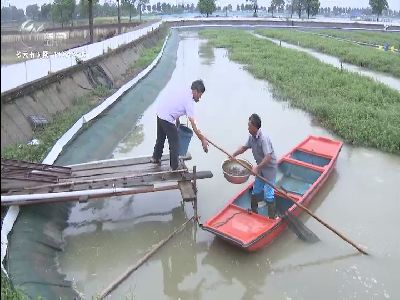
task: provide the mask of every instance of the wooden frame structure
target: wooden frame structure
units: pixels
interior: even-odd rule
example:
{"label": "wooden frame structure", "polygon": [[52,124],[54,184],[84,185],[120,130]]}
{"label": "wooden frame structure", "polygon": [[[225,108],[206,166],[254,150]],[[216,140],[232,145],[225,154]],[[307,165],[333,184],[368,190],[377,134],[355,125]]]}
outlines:
{"label": "wooden frame structure", "polygon": [[213,174],[209,171],[203,171],[197,172],[196,165],[191,172],[186,166],[185,161],[192,159],[190,154],[181,158],[181,165],[182,169],[171,171],[169,167],[169,156],[162,156],[161,165],[151,163],[151,157],[143,157],[112,159],[91,162],[66,166],[59,166],[40,164],[14,160],[1,159],[1,206],[20,205],[30,205],[44,203],[57,203],[71,201],[85,202],[90,200],[115,196],[145,193],[176,189],[180,190],[183,202],[191,201],[197,218],[197,190],[196,179],[212,178]]}

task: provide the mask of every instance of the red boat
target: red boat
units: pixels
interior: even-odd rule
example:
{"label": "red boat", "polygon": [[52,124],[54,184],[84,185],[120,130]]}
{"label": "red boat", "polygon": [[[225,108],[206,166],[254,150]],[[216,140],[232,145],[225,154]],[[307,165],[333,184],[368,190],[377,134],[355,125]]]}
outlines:
{"label": "red boat", "polygon": [[[279,160],[276,182],[275,186],[284,191],[299,203],[305,206],[311,201],[333,170],[343,143],[323,137],[309,136]],[[250,211],[250,192],[252,187],[252,183],[231,199],[227,205],[216,215],[205,222],[202,228],[247,251],[255,251],[269,244],[283,232],[287,225],[281,217],[274,219],[268,218],[267,207],[259,207],[257,214]],[[280,211],[288,210],[291,215],[297,216],[302,209],[298,207],[282,193],[275,192],[276,203]]]}

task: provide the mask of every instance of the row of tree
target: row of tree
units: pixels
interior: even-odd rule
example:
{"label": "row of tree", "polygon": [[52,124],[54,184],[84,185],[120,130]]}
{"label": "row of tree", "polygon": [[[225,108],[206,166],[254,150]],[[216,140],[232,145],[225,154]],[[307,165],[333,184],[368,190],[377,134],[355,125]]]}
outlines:
{"label": "row of tree", "polygon": [[[234,10],[231,4],[221,8],[216,6],[215,0],[199,0],[197,7],[193,4],[184,4],[173,5],[159,2],[150,6],[149,0],[109,0],[100,5],[99,0],[79,0],[78,4],[73,0],[54,0],[52,4],[44,4],[40,7],[36,4],[27,6],[25,13],[22,9],[18,9],[14,6],[2,7],[1,12],[1,18],[2,22],[14,20],[20,21],[25,19],[25,14],[28,19],[43,21],[51,21],[59,23],[63,26],[68,23],[72,23],[74,19],[102,16],[113,16],[117,15],[119,22],[121,14],[129,15],[130,19],[135,15],[140,14],[144,11],[155,13],[165,14],[189,12],[193,12],[197,11],[208,16],[214,12],[219,10],[223,10],[227,12]],[[247,0],[246,4],[237,5],[236,11],[254,11],[254,17],[259,10],[271,12],[272,16],[276,13],[290,13],[292,18],[295,13],[300,17],[305,13],[308,18],[317,14],[330,15],[342,15],[347,14],[366,15],[377,14],[379,18],[383,11],[388,15],[398,15],[399,12],[389,11],[387,0],[369,0],[370,8],[364,9],[339,7],[335,6],[332,8],[321,8],[319,0],[272,0],[269,7],[258,6],[258,0]]]}

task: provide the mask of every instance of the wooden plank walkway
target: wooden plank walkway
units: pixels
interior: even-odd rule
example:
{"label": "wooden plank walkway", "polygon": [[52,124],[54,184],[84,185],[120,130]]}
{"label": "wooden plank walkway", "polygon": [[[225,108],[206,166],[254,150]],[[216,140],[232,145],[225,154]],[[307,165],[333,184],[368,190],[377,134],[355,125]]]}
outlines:
{"label": "wooden plank walkway", "polygon": [[214,175],[210,171],[190,172],[184,162],[191,159],[190,155],[182,158],[183,170],[169,171],[169,156],[162,156],[161,165],[157,165],[150,162],[150,157],[144,157],[113,159],[91,162],[63,167],[45,165],[14,161],[2,160],[2,175],[1,206],[34,204],[43,203],[56,203],[68,201],[87,201],[93,199],[122,195],[144,193],[175,189],[180,189],[183,201],[196,201],[195,180],[200,179],[210,178]]}

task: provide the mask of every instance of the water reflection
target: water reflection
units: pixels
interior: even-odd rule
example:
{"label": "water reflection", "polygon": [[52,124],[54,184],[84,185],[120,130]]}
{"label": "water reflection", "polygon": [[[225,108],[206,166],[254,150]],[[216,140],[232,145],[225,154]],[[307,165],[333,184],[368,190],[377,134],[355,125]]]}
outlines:
{"label": "water reflection", "polygon": [[[271,268],[270,263],[262,253],[258,252],[251,255],[231,246],[218,239],[215,239],[208,250],[206,256],[202,259],[201,264],[211,266],[217,269],[220,276],[225,280],[216,282],[214,288],[217,288],[218,285],[233,285],[237,279],[245,289],[244,293],[241,299],[254,299],[255,296],[263,294],[262,293],[261,287],[265,285],[266,276],[271,272]],[[221,257],[225,257],[228,261],[221,263]]]}
{"label": "water reflection", "polygon": [[127,135],[121,142],[115,150],[121,153],[126,153],[128,152],[133,148],[139,145],[143,142],[144,139],[143,124],[138,124],[132,131],[132,132]]}
{"label": "water reflection", "polygon": [[212,46],[206,41],[208,40],[204,40],[200,45],[199,50],[199,57],[203,59],[202,60],[203,64],[208,65],[210,65],[214,63],[215,56],[214,55],[214,50]]}

